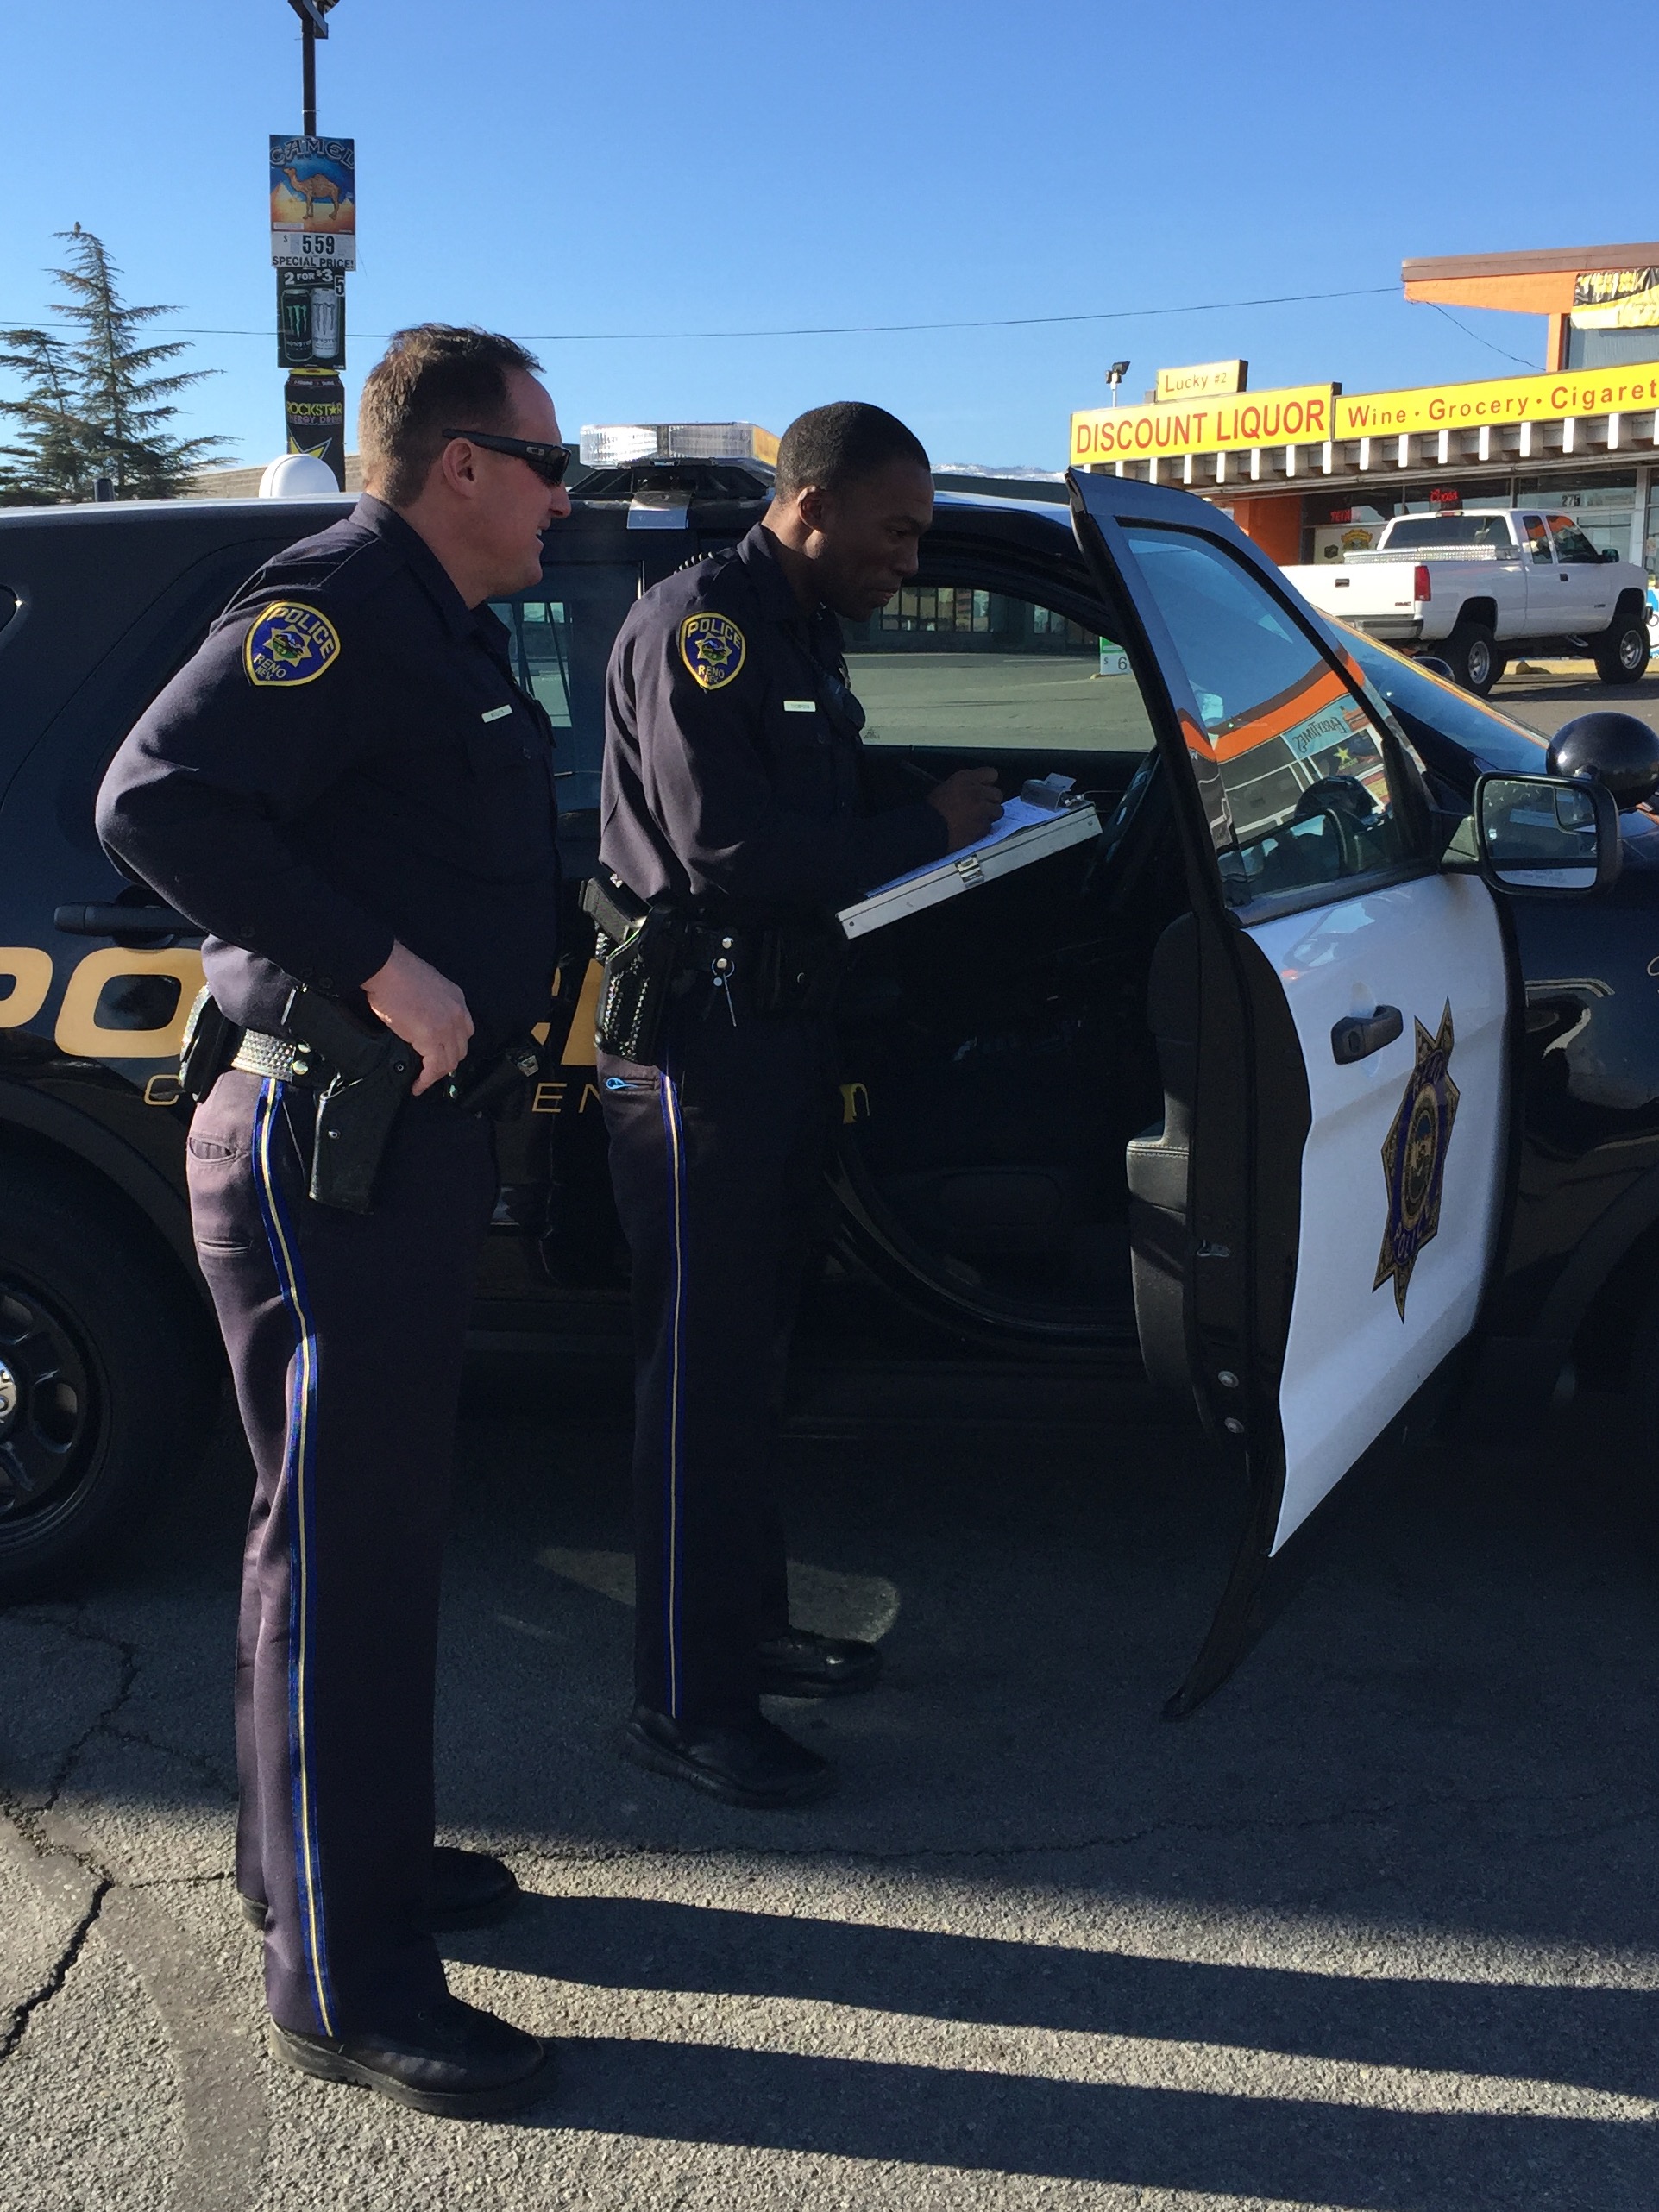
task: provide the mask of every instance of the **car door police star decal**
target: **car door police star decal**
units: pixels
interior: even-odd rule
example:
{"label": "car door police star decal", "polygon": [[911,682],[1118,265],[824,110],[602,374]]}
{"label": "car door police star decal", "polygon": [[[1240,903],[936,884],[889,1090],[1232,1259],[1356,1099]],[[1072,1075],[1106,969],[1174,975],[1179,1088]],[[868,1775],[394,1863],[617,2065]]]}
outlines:
{"label": "car door police star decal", "polygon": [[1373,1291],[1392,1279],[1397,1307],[1403,1322],[1411,1274],[1422,1247],[1436,1235],[1439,1224],[1446,1154],[1459,1101],[1459,1089],[1448,1072],[1455,1040],[1453,1019],[1448,1000],[1437,1033],[1433,1035],[1415,1018],[1416,1061],[1381,1152],[1388,1194],[1388,1213]]}

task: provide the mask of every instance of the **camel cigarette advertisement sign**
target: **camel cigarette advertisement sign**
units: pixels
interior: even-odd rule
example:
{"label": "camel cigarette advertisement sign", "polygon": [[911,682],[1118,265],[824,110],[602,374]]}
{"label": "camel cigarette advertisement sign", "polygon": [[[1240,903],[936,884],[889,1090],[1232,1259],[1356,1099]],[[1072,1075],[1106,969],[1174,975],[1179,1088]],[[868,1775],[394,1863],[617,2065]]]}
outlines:
{"label": "camel cigarette advertisement sign", "polygon": [[348,139],[272,135],[269,141],[272,258],[273,263],[345,271],[355,267],[355,141]]}

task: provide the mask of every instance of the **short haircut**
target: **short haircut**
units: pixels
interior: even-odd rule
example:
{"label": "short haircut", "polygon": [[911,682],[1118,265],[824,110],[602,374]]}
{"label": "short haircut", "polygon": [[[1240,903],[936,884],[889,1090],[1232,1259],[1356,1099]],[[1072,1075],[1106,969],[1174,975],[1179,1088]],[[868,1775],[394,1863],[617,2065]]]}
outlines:
{"label": "short haircut", "polygon": [[908,462],[929,471],[929,459],[920,440],[902,422],[884,410],[869,403],[845,401],[818,407],[795,418],[781,438],[776,466],[776,491],[780,497],[792,497],[811,486],[831,491],[876,473],[895,462]]}
{"label": "short haircut", "polygon": [[359,410],[359,443],[365,478],[374,484],[376,494],[395,507],[411,505],[418,498],[445,443],[445,427],[503,431],[512,419],[512,405],[508,380],[510,371],[536,372],[541,363],[511,338],[474,328],[425,324],[394,332],[386,354],[364,380]]}

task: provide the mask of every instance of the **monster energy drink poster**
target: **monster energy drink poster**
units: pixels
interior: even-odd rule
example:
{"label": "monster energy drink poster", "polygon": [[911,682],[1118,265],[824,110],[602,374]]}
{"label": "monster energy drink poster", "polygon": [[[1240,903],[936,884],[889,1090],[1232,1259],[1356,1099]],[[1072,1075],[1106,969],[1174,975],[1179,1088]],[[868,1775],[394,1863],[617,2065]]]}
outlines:
{"label": "monster energy drink poster", "polygon": [[286,265],[276,269],[279,364],[290,370],[314,368],[336,372],[345,366],[345,291],[343,273]]}
{"label": "monster energy drink poster", "polygon": [[345,415],[343,386],[338,376],[330,371],[301,368],[288,374],[285,393],[287,452],[307,454],[327,462],[341,488],[344,489]]}

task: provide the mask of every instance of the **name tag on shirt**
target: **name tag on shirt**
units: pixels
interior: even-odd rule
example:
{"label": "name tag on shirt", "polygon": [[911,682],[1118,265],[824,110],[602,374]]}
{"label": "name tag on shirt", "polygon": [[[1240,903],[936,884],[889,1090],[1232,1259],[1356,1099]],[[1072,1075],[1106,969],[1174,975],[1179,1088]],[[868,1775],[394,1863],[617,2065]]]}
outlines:
{"label": "name tag on shirt", "polygon": [[490,723],[512,715],[513,709],[510,703],[484,712],[481,718],[483,722]]}
{"label": "name tag on shirt", "polygon": [[782,703],[785,713],[815,713],[817,703],[814,700],[786,699]]}

